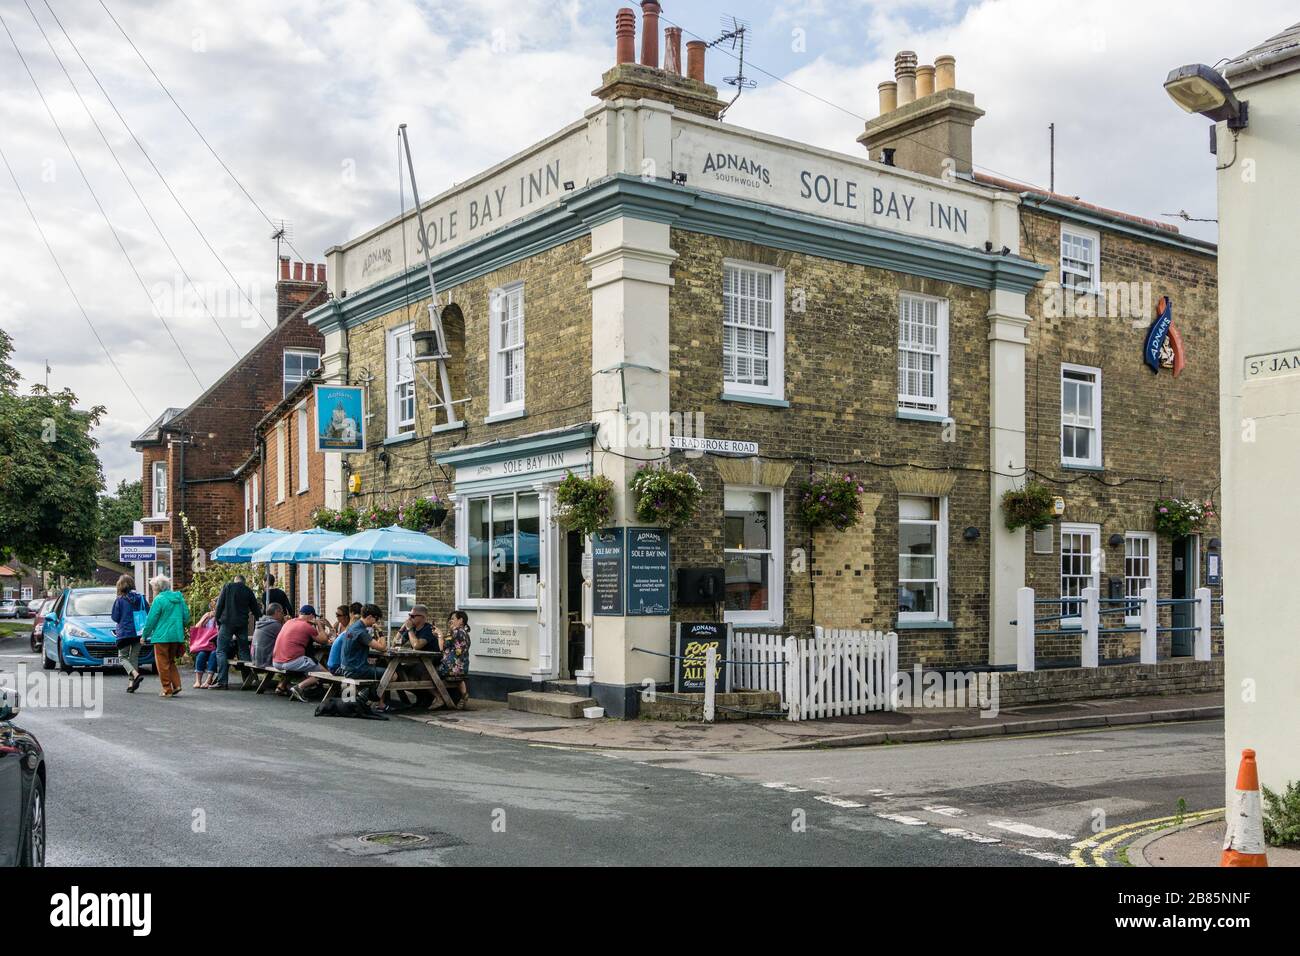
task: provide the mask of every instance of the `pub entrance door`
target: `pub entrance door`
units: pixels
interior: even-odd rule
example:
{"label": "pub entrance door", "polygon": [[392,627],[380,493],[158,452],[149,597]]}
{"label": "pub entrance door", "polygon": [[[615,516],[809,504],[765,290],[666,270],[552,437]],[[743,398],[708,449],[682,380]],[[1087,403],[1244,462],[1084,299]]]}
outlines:
{"label": "pub entrance door", "polygon": [[[1177,599],[1194,598],[1196,590],[1200,585],[1199,535],[1190,535],[1173,539],[1171,598]],[[1192,657],[1194,652],[1194,633],[1190,630],[1176,630],[1172,632],[1171,657]],[[1195,620],[1194,607],[1190,604],[1176,604],[1171,607],[1171,624],[1176,628],[1192,628]]]}

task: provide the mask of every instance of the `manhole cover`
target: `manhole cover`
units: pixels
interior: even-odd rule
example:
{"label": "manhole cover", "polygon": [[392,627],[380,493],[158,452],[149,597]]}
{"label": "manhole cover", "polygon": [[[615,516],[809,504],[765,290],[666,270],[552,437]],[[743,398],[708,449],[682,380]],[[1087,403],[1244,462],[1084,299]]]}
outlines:
{"label": "manhole cover", "polygon": [[378,846],[390,849],[402,849],[412,847],[429,842],[429,838],[424,835],[407,832],[394,831],[364,834],[359,838],[362,843]]}

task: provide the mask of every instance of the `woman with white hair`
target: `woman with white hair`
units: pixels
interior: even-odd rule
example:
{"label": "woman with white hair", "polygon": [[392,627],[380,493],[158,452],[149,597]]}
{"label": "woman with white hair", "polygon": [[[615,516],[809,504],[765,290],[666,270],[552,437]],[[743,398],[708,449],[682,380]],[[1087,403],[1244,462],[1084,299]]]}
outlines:
{"label": "woman with white hair", "polygon": [[142,636],[151,642],[154,651],[155,669],[159,677],[162,689],[161,697],[174,697],[181,693],[181,678],[176,662],[184,652],[184,644],[191,617],[188,606],[182,594],[171,589],[171,581],[162,574],[149,581],[155,595],[143,628]]}

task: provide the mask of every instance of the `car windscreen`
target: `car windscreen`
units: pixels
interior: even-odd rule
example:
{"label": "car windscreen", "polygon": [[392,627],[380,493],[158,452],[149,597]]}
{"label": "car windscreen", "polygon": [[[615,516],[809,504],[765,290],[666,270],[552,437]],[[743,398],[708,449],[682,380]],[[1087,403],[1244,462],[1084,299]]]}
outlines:
{"label": "car windscreen", "polygon": [[68,611],[68,616],[109,616],[117,594],[111,590],[106,592],[89,592],[71,595]]}

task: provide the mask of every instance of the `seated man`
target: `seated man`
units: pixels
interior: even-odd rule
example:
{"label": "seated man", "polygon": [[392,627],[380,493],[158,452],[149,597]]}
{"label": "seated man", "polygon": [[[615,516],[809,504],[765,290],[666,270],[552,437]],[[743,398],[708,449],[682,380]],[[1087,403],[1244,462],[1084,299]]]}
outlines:
{"label": "seated man", "polygon": [[271,664],[275,642],[286,617],[286,609],[277,603],[269,603],[266,609],[266,614],[257,620],[252,639],[252,659],[255,666],[264,667]]}
{"label": "seated man", "polygon": [[433,627],[428,621],[428,607],[422,604],[416,604],[410,610],[406,621],[399,630],[396,639],[399,645],[404,643],[414,650],[435,651],[439,649]]}
{"label": "seated man", "polygon": [[[312,644],[329,645],[329,640],[326,627],[316,616],[315,608],[310,605],[302,605],[297,617],[284,623],[276,639],[273,654],[273,665],[290,673],[326,673],[327,669],[308,654]],[[306,701],[302,691],[318,683],[316,676],[309,676],[289,690],[289,696],[298,701]]]}
{"label": "seated man", "polygon": [[382,620],[383,612],[375,604],[368,604],[363,607],[359,620],[352,622],[346,632],[335,641],[343,643],[339,657],[342,676],[360,680],[380,680],[385,669],[369,663],[368,655],[371,650],[382,651],[387,647],[382,639],[374,637],[372,629]]}
{"label": "seated man", "polygon": [[364,605],[359,602],[352,602],[347,608],[349,615],[349,624],[340,628],[335,640],[331,644],[330,651],[327,662],[327,666],[331,673],[342,677],[341,655],[344,647],[344,642],[340,640],[351,626],[360,622]]}

